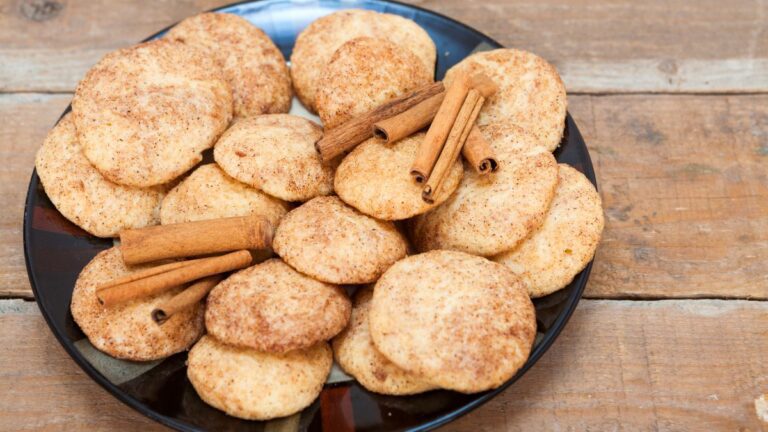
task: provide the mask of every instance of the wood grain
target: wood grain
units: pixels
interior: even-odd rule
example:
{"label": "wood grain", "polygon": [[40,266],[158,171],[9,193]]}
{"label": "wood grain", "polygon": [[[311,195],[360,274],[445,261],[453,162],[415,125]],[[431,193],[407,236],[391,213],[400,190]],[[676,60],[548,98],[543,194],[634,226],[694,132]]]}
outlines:
{"label": "wood grain", "polygon": [[571,98],[570,108],[589,146],[598,177],[606,215],[606,227],[587,294],[591,297],[633,297],[656,298],[669,297],[768,298],[768,129],[768,95],[747,96],[623,95],[619,96],[579,96]]}
{"label": "wood grain", "polygon": [[479,410],[446,427],[446,431],[622,430],[635,431],[755,431],[768,430],[768,425],[757,420],[753,401],[768,390],[768,364],[764,361],[768,346],[768,302],[698,300],[676,301],[595,301],[584,300],[552,349],[517,384]]}
{"label": "wood grain", "polygon": [[[484,406],[443,429],[449,431],[607,430],[736,430],[753,431],[768,430],[768,424],[759,422],[752,401],[768,390],[768,364],[763,360],[768,348],[768,302],[699,300],[677,301],[584,301],[554,346],[518,383]],[[3,347],[0,357],[0,430],[18,430],[24,418],[24,430],[165,430],[120,403],[81,372],[54,339],[33,303],[4,299],[0,304],[0,343]]]}
{"label": "wood grain", "polygon": [[631,0],[602,1],[584,0],[527,0],[517,1],[491,0],[429,0],[414,2],[422,6],[449,15],[490,35],[506,46],[529,50],[553,62],[562,75],[570,93],[655,92],[755,92],[768,90],[768,4],[760,0],[732,0],[724,9],[719,1],[654,0],[639,2]]}
{"label": "wood grain", "polygon": [[[518,383],[491,402],[443,429],[447,431],[608,430],[715,430],[768,431],[768,423],[758,421],[753,400],[768,392],[768,302],[732,299],[768,299],[768,93],[768,64],[768,2],[761,0],[699,0],[611,0],[409,0],[416,5],[440,12],[480,29],[504,45],[533,51],[557,65],[569,91],[569,106],[590,148],[606,210],[606,228],[586,296],[614,300],[584,300],[553,348]],[[154,2],[150,8],[142,1],[0,0],[0,205],[0,297],[32,297],[24,264],[22,238],[23,203],[37,148],[71,98],[71,92],[86,70],[107,52],[134,43],[180,19],[234,0],[185,0]],[[33,302],[0,299],[0,430],[93,431],[128,430],[167,431],[119,402],[82,373],[50,333]],[[714,297],[732,300],[623,300],[627,298],[693,298]]]}
{"label": "wood grain", "polygon": [[0,430],[49,431],[102,431],[129,430],[155,431],[168,430],[134,411],[111,396],[88,377],[68,356],[48,328],[40,314],[35,303],[18,300],[0,300],[0,343],[3,348],[0,353]]}
{"label": "wood grain", "polygon": [[3,119],[0,131],[0,203],[2,207],[0,214],[0,297],[14,296],[31,298],[32,294],[27,277],[24,259],[22,235],[24,204],[28,183],[33,170],[36,151],[49,130],[54,124],[69,102],[71,95],[16,94],[0,94],[0,119]]}
{"label": "wood grain", "polygon": [[115,49],[136,43],[167,26],[195,13],[232,2],[227,0],[199,1],[192,0],[153,2],[151,6],[139,0],[122,1],[116,2],[108,0],[76,1],[50,0],[0,0],[0,76],[0,91],[12,92],[25,91],[72,91],[87,69],[105,54]]}
{"label": "wood grain", "polygon": [[[410,2],[448,15],[482,30],[505,45],[529,50],[551,60],[560,70],[571,93],[630,92],[755,92],[768,90],[768,4],[760,0],[730,0],[726,8],[717,0],[688,1],[670,0],[593,2],[589,0],[527,0],[511,2],[502,0],[430,0]],[[170,24],[194,13],[229,3],[225,0],[187,0],[172,2],[153,2],[150,12],[141,0],[120,1],[0,0],[0,91],[71,91],[87,69],[108,51],[135,43]]]}

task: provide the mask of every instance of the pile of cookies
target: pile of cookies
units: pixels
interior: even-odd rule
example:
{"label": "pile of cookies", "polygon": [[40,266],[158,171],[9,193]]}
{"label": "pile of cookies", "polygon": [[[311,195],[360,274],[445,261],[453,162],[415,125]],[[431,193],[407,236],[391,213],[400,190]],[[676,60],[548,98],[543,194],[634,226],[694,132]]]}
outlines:
{"label": "pile of cookies", "polygon": [[[66,218],[97,237],[116,237],[126,230],[255,215],[274,228],[273,255],[224,278],[213,280],[209,296],[157,324],[151,314],[161,305],[185,291],[186,284],[110,306],[101,303],[96,291],[109,281],[152,272],[156,264],[127,265],[119,245],[99,254],[83,269],[73,290],[72,316],[96,348],[114,357],[137,361],[155,360],[189,349],[188,377],[203,401],[239,418],[263,420],[297,413],[312,403],[321,391],[334,362],[371,392],[405,396],[441,388],[470,394],[496,388],[512,377],[529,357],[537,330],[532,299],[564,288],[592,259],[603,229],[602,203],[593,185],[576,169],[557,163],[552,153],[562,139],[566,112],[566,91],[554,67],[533,54],[512,48],[475,53],[450,69],[444,82],[447,89],[459,74],[485,74],[499,88],[480,109],[476,124],[498,160],[498,170],[481,174],[458,159],[448,170],[439,193],[428,203],[409,172],[426,134],[421,131],[392,143],[373,136],[330,163],[323,161],[315,146],[325,133],[392,100],[433,82],[437,51],[429,35],[413,21],[398,16],[362,10],[344,10],[319,18],[300,33],[293,50],[290,70],[276,45],[259,29],[236,15],[209,12],[185,19],[160,39],[108,54],[90,70],[77,87],[71,110],[50,132],[36,158],[37,173],[51,201]],[[323,126],[289,112],[294,91],[307,110],[318,114]],[[214,163],[201,163],[204,151],[211,149]]]}

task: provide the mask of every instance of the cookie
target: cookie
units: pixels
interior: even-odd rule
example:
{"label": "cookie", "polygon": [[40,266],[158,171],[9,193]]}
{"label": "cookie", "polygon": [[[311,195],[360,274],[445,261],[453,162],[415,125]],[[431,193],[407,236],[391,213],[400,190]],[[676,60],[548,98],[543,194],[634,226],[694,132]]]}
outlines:
{"label": "cookie", "polygon": [[369,322],[371,336],[376,348],[397,366],[439,387],[465,393],[475,393],[498,387],[511,378],[527,360],[536,334],[535,310],[523,282],[505,267],[481,257],[453,251],[433,251],[424,254],[411,256],[393,265],[376,284],[370,309]]}
{"label": "cookie", "polygon": [[233,14],[208,12],[196,15],[185,19],[169,30],[165,38],[181,41],[201,50],[214,59],[221,69],[232,91],[235,116],[242,117],[264,114],[288,112],[291,106],[292,90],[290,74],[284,57],[272,40],[260,29],[241,17]]}
{"label": "cookie", "polygon": [[170,224],[222,218],[255,215],[264,216],[275,228],[279,223],[280,219],[288,212],[288,204],[242,183],[230,177],[215,164],[201,165],[168,193],[163,200],[160,212],[160,219],[162,224]]}
{"label": "cookie", "polygon": [[346,329],[334,339],[332,345],[336,361],[346,373],[350,374],[366,389],[373,392],[389,395],[411,395],[431,390],[437,387],[398,367],[391,362],[376,349],[371,340],[368,322],[370,303],[373,293],[373,287],[362,288],[356,293],[354,305],[350,322]]}
{"label": "cookie", "polygon": [[499,165],[496,172],[481,176],[470,167],[465,167],[464,176],[458,189],[446,202],[429,212],[414,218],[410,226],[411,238],[418,250],[451,249],[484,256],[492,256],[514,248],[543,222],[557,185],[557,162],[551,153],[543,147],[535,137],[509,124],[500,124],[481,128],[496,156]]}
{"label": "cookie", "polygon": [[119,250],[115,247],[99,253],[81,272],[76,282],[72,295],[71,312],[75,321],[85,334],[93,346],[112,357],[135,361],[147,361],[161,359],[188,349],[204,332],[204,309],[202,303],[172,315],[162,326],[153,321],[151,312],[183,289],[176,288],[151,297],[138,299],[110,307],[102,306],[96,295],[96,287],[122,276],[150,267],[145,265],[126,267]]}
{"label": "cookie", "polygon": [[286,201],[306,201],[314,197],[332,193],[334,169],[332,165],[324,165],[314,146],[315,142],[322,136],[322,129],[316,124],[302,117],[284,114],[258,116],[240,119],[232,125],[217,143],[214,152],[215,160],[227,174],[241,182],[263,191],[270,195]]}
{"label": "cookie", "polygon": [[291,57],[291,74],[296,94],[304,105],[312,111],[316,113],[315,100],[319,81],[323,70],[339,47],[348,41],[360,37],[385,38],[399,47],[406,48],[418,57],[426,72],[433,77],[436,59],[436,46],[425,30],[410,19],[391,14],[359,9],[348,9],[332,13],[314,21],[298,35]]}
{"label": "cookie", "polygon": [[37,154],[35,164],[37,173],[48,197],[63,216],[89,233],[99,237],[116,237],[121,230],[159,224],[159,207],[164,195],[164,187],[140,188],[119,185],[107,179],[96,170],[84,156],[77,137],[71,114],[66,114],[49,133]]}
{"label": "cookie", "polygon": [[504,264],[520,276],[527,284],[531,297],[542,297],[565,287],[572,281],[575,275],[582,271],[593,258],[604,227],[604,218],[601,199],[592,183],[581,173],[568,165],[559,164],[559,180],[555,195],[543,224],[515,249],[494,257],[494,261]]}
{"label": "cookie", "polygon": [[316,198],[293,210],[285,217],[276,231],[273,243],[274,251],[289,264],[301,272],[322,281],[338,284],[361,284],[373,282],[392,264],[406,255],[407,243],[392,223],[377,220],[362,214],[342,202],[339,198],[334,196]]}
{"label": "cookie", "polygon": [[318,281],[299,273],[279,259],[272,259],[233,274],[214,288],[208,296],[206,315],[206,328],[211,335],[228,344],[252,348],[260,351],[280,353],[305,348],[330,339],[341,331],[347,324],[351,311],[351,304],[345,293],[340,287]]}
{"label": "cookie", "polygon": [[498,49],[472,54],[451,68],[446,75],[445,82],[448,86],[458,73],[483,73],[490,77],[498,86],[500,90],[484,104],[477,121],[478,125],[484,125],[508,123],[519,127],[536,136],[539,142],[550,151],[555,150],[561,141],[564,132],[567,104],[565,87],[556,69],[544,59],[526,51],[514,49]]}
{"label": "cookie", "polygon": [[325,342],[307,349],[291,351],[285,354],[273,354],[260,352],[252,349],[228,346],[207,334],[189,351],[187,376],[201,399],[210,405],[232,416],[248,420],[265,420],[292,415],[311,405],[320,393],[332,366],[332,352]]}
{"label": "cookie", "polygon": [[350,40],[341,45],[324,68],[319,80],[316,93],[315,106],[325,128],[332,129],[393,99],[411,92],[433,81],[433,71],[427,71],[411,51],[382,38],[363,37]]}
{"label": "cookie", "polygon": [[184,173],[202,160],[201,152],[212,146],[232,118],[232,95],[220,69],[203,53],[178,41],[156,40],[113,52],[107,55],[91,68],[77,87],[72,102],[72,110],[78,138],[89,161],[107,178],[116,183],[138,187],[147,187],[167,183]]}
{"label": "cookie", "polygon": [[426,203],[422,198],[422,186],[414,182],[409,172],[415,158],[417,150],[425,135],[424,133],[418,133],[392,144],[388,144],[376,138],[369,139],[358,146],[344,158],[335,173],[334,188],[340,198],[363,213],[382,220],[400,220],[424,213],[444,202],[458,187],[463,174],[462,162],[458,159],[450,171],[433,203]]}

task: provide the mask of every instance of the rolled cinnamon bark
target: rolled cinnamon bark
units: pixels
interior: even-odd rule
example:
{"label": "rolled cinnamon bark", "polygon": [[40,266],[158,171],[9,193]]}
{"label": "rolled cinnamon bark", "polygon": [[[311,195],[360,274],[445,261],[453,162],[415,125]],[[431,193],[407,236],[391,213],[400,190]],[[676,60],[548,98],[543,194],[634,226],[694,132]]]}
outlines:
{"label": "rolled cinnamon bark", "polygon": [[414,163],[411,169],[411,174],[418,184],[426,182],[430,176],[441,153],[466,97],[470,89],[475,89],[483,98],[489,98],[498,90],[498,86],[484,73],[471,75],[463,74],[457,76],[447,91],[443,101],[433,119],[427,134],[419,147]]}
{"label": "rolled cinnamon bark", "polygon": [[425,202],[434,203],[434,198],[438,193],[449,170],[458,157],[470,131],[472,128],[484,101],[484,97],[476,90],[472,89],[468,93],[466,98],[461,108],[439,157],[431,174],[422,192],[422,197]]}
{"label": "rolled cinnamon bark", "polygon": [[176,224],[153,226],[144,228],[124,230],[120,232],[120,248],[125,264],[131,265],[171,258],[180,258],[245,249],[266,249],[271,248],[273,228],[267,219],[259,216],[246,216],[208,220]]}
{"label": "rolled cinnamon bark", "polygon": [[194,264],[197,260],[182,260],[160,265],[143,270],[128,274],[124,276],[117,278],[97,287],[96,290],[98,291],[117,285],[123,284],[172,270]]}
{"label": "rolled cinnamon bark", "polygon": [[97,297],[102,304],[108,307],[134,299],[148,297],[205,277],[244,268],[251,264],[252,260],[250,252],[246,250],[241,250],[224,255],[203,259],[195,265],[178,268],[169,271],[126,283],[109,287],[96,292]]}
{"label": "rolled cinnamon bark", "polygon": [[384,119],[392,117],[445,90],[442,82],[434,82],[413,92],[386,103],[333,129],[324,132],[323,136],[315,145],[323,161],[327,162],[350,150],[363,141],[373,136],[373,124]]}
{"label": "rolled cinnamon bark", "polygon": [[482,175],[497,170],[498,164],[495,155],[490,145],[484,137],[476,124],[472,126],[462,149],[462,154],[467,161],[477,173]]}
{"label": "rolled cinnamon bark", "polygon": [[438,110],[424,139],[419,146],[414,162],[411,168],[410,173],[419,184],[425,182],[431,174],[450,132],[470,88],[470,77],[463,74],[457,77],[446,91],[443,101]]}
{"label": "rolled cinnamon bark", "polygon": [[400,114],[380,121],[374,124],[374,135],[388,143],[393,143],[411,135],[429,125],[435,116],[445,96],[445,92],[442,92],[423,101]]}
{"label": "rolled cinnamon bark", "polygon": [[223,278],[219,274],[201,279],[159,306],[159,307],[153,310],[151,314],[154,321],[159,324],[163,324],[167,320],[176,313],[187,309],[193,306],[202,300]]}

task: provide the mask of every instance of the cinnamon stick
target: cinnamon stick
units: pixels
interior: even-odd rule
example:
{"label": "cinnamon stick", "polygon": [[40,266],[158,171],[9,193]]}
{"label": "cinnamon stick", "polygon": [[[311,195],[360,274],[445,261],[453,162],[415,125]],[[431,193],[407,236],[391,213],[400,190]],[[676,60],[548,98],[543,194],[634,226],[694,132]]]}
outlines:
{"label": "cinnamon stick", "polygon": [[187,257],[245,249],[267,249],[271,247],[273,228],[265,218],[258,216],[246,216],[208,220],[175,224],[154,226],[138,229],[124,230],[120,232],[121,250],[124,262],[129,265],[154,261],[163,259]]}
{"label": "cinnamon stick", "polygon": [[482,134],[477,125],[473,125],[462,148],[462,154],[467,161],[475,170],[478,174],[482,175],[497,170],[498,164],[495,155],[490,145]]}
{"label": "cinnamon stick", "polygon": [[429,176],[442,150],[448,136],[470,88],[470,78],[465,74],[459,74],[447,90],[443,101],[438,110],[424,139],[417,150],[417,154],[411,169],[410,173],[419,184],[425,182]]}
{"label": "cinnamon stick", "polygon": [[363,141],[373,136],[373,124],[386,118],[394,116],[445,90],[442,82],[435,82],[386,103],[335,128],[325,132],[323,136],[315,145],[323,162],[327,162],[353,148]]}
{"label": "cinnamon stick", "polygon": [[445,96],[445,92],[441,92],[425,100],[405,111],[392,117],[381,120],[373,125],[373,135],[390,143],[396,142],[422,129],[431,123],[437,112]]}
{"label": "cinnamon stick", "polygon": [[251,264],[252,260],[250,252],[246,250],[242,250],[201,260],[198,264],[179,268],[123,284],[113,286],[96,292],[97,297],[102,304],[107,307],[134,299],[146,297],[158,294],[167,290],[204,277],[244,268]]}
{"label": "cinnamon stick", "polygon": [[97,287],[96,290],[98,291],[117,285],[123,284],[172,270],[195,264],[203,259],[196,259],[194,260],[188,260],[178,261],[156,266],[128,274],[110,281]]}
{"label": "cinnamon stick", "polygon": [[221,275],[214,275],[202,279],[196,282],[159,306],[151,312],[151,316],[156,323],[162,324],[176,313],[188,309],[202,300],[223,278]]}
{"label": "cinnamon stick", "polygon": [[472,89],[468,93],[462,105],[444,146],[432,172],[422,192],[422,197],[425,202],[434,203],[434,198],[438,193],[448,172],[458,157],[462,147],[478,115],[484,101],[484,97],[480,95],[479,91]]}

